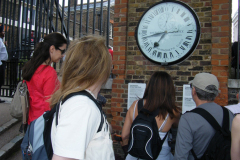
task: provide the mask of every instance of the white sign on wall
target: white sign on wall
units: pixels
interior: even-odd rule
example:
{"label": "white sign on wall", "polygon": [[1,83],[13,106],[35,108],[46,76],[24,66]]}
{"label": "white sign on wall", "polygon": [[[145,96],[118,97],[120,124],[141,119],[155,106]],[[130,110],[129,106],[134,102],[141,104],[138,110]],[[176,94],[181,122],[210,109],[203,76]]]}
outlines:
{"label": "white sign on wall", "polygon": [[191,85],[186,84],[184,85],[183,86],[183,94],[182,109],[182,114],[183,114],[187,111],[189,111],[197,107],[196,106],[196,105],[192,98],[192,90],[190,86]]}
{"label": "white sign on wall", "polygon": [[128,83],[128,102],[127,109],[129,109],[133,102],[138,99],[143,97],[144,92],[146,87],[146,84],[144,83]]}

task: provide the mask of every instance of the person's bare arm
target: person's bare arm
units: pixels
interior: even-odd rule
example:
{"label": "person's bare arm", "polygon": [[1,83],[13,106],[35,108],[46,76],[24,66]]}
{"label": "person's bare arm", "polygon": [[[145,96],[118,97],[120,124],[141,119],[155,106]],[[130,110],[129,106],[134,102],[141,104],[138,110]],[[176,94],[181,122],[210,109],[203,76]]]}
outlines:
{"label": "person's bare arm", "polygon": [[240,125],[239,127],[240,121],[240,115],[237,115],[233,120],[232,124],[231,133],[231,139],[232,137],[231,146],[231,159],[234,160],[239,160],[240,158]]}
{"label": "person's bare arm", "polygon": [[121,133],[122,140],[125,140],[129,138],[130,130],[132,123],[132,119],[133,119],[132,115],[134,108],[134,107],[137,102],[136,100],[131,106],[128,111],[125,119],[124,125],[122,131],[122,135]]}
{"label": "person's bare arm", "polygon": [[68,158],[59,156],[54,154],[52,160],[75,160],[77,159]]}

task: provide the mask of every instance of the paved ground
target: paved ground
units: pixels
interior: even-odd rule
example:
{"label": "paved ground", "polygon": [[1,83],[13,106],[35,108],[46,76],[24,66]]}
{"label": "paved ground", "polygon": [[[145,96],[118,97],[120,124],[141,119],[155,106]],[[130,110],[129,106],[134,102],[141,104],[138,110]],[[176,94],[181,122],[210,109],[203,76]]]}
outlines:
{"label": "paved ground", "polygon": [[0,103],[0,160],[20,160],[22,159],[21,154],[20,145],[21,139],[16,143],[13,142],[16,137],[18,137],[22,134],[19,132],[19,128],[21,124],[21,121],[18,120],[11,117],[9,110],[11,99],[7,98],[4,98],[0,97],[2,100],[6,100],[6,102],[4,103]]}
{"label": "paved ground", "polygon": [[[3,98],[0,97],[2,100],[6,100],[6,102],[4,103],[0,103],[0,160],[22,160],[22,156],[20,148],[21,141],[24,135],[19,132],[19,128],[21,124],[21,121],[18,120],[11,117],[9,109],[10,105],[11,99]],[[116,156],[116,160],[122,160],[124,159],[120,156]]]}

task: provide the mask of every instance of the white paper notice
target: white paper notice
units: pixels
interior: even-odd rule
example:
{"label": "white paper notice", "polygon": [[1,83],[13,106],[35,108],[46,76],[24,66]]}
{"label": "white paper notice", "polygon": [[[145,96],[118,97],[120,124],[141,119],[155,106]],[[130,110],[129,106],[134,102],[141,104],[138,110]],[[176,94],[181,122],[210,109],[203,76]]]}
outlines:
{"label": "white paper notice", "polygon": [[192,88],[191,90],[190,85],[183,85],[183,94],[182,109],[182,114],[183,114],[187,111],[189,111],[197,107],[196,106],[196,105],[192,98]]}
{"label": "white paper notice", "polygon": [[144,83],[128,83],[128,104],[127,109],[129,109],[133,102],[138,99],[143,97],[144,92],[146,87],[146,84]]}

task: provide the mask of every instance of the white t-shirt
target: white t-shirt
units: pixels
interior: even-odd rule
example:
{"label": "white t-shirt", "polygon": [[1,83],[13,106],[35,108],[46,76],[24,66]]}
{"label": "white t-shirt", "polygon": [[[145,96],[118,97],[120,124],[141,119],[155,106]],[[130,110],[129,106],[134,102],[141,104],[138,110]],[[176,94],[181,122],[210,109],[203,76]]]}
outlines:
{"label": "white t-shirt", "polygon": [[224,106],[228,109],[234,114],[240,113],[240,103],[236,104],[227,106]]}
{"label": "white t-shirt", "polygon": [[2,65],[2,60],[5,61],[9,60],[8,59],[8,54],[6,48],[6,47],[3,42],[2,38],[0,38],[0,65]]}
{"label": "white t-shirt", "polygon": [[56,155],[69,158],[81,159],[81,160],[85,158],[85,152],[90,142],[96,133],[99,127],[101,120],[101,114],[95,103],[90,99],[86,96],[80,95],[72,97],[66,101],[65,101],[63,105],[60,105],[59,115],[58,120],[58,125],[56,128],[56,121],[54,116],[53,123],[51,133],[52,144],[53,148],[53,153]]}

